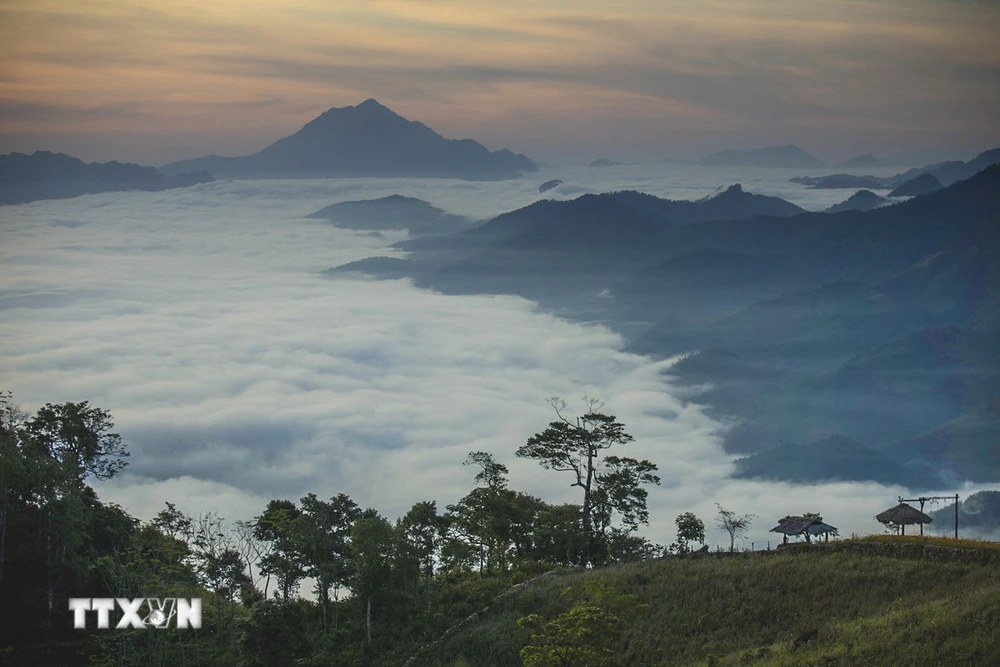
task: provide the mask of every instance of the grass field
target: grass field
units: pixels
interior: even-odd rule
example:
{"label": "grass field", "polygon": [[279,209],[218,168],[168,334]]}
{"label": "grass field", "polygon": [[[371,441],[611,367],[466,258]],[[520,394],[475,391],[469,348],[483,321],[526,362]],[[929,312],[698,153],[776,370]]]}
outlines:
{"label": "grass field", "polygon": [[[483,616],[449,636],[418,664],[451,667],[519,667],[519,650],[529,639],[515,621],[532,612],[550,618],[568,610],[582,596],[585,583],[596,579],[619,593],[634,594],[639,602],[649,606],[638,619],[627,626],[619,649],[620,665],[1000,665],[1000,566],[995,562],[985,564],[914,558],[896,558],[815,548],[768,555],[755,554],[647,561],[601,570],[563,572],[498,601]],[[955,547],[954,539],[907,537],[905,541]],[[996,543],[967,540],[965,548],[991,550],[1000,548]],[[892,536],[871,536],[858,542],[901,542]]]}

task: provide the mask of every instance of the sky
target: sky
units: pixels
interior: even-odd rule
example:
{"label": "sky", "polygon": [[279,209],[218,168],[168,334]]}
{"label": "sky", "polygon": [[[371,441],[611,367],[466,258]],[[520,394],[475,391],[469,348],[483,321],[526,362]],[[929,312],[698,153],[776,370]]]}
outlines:
{"label": "sky", "polygon": [[[719,445],[724,426],[707,416],[697,394],[673,385],[669,362],[624,353],[625,340],[606,328],[563,321],[514,296],[449,296],[415,288],[407,281],[332,279],[321,274],[326,268],[388,251],[384,247],[402,236],[353,233],[304,216],[330,203],[397,193],[420,197],[453,213],[480,219],[537,199],[537,179],[481,183],[435,179],[334,179],[219,182],[155,193],[111,193],[0,208],[0,385],[30,414],[47,402],[84,401],[109,411],[132,454],[125,472],[96,486],[101,497],[148,521],[168,500],[190,515],[212,510],[231,521],[256,517],[273,497],[296,500],[312,492],[325,499],[342,492],[395,520],[418,501],[436,500],[441,510],[471,490],[475,471],[461,465],[469,451],[486,450],[511,468],[510,485],[552,502],[580,502],[567,478],[514,457],[514,451],[555,417],[544,400],[558,394],[578,411],[583,395],[601,399],[637,439],[620,454],[653,460],[663,483],[650,491],[651,526],[642,533],[662,545],[674,540],[673,520],[680,511],[695,511],[709,526],[709,544],[728,544],[712,522],[717,503],[759,517],[747,540],[759,545],[776,536],[767,532],[781,516],[816,510],[846,534],[880,531],[873,518],[906,490],[866,483],[782,484],[730,479],[733,461]],[[686,168],[664,165],[657,170],[565,170],[557,197],[607,190],[617,183],[667,188],[696,197],[716,186],[675,180]],[[760,170],[754,191],[794,191],[782,170]],[[801,187],[802,204],[825,205]],[[966,495],[978,488],[939,490]]]}
{"label": "sky", "polygon": [[627,160],[694,159],[716,150],[793,143],[831,162],[868,152],[913,163],[936,157],[967,157],[1000,144],[1000,41],[1000,3],[989,0],[622,0],[485,1],[467,0],[0,0],[0,153],[48,149],[92,160],[127,160],[156,165],[206,154],[249,154],[294,131],[326,109],[356,104],[370,97],[450,138],[474,137],[492,149],[509,148],[549,163],[585,163],[599,156]]}

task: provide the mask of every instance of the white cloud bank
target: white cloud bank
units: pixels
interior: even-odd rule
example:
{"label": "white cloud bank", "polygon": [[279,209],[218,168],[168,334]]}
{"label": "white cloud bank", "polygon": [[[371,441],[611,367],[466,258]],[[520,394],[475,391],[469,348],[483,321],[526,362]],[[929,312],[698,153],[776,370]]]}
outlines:
{"label": "white cloud bank", "polygon": [[[526,204],[538,197],[535,180],[487,184],[402,180],[225,182],[161,193],[107,194],[0,209],[0,384],[31,412],[43,403],[87,400],[111,411],[133,454],[127,472],[98,488],[102,496],[147,519],[169,500],[190,513],[213,508],[230,520],[257,515],[268,499],[345,493],[394,517],[419,500],[436,499],[442,508],[472,488],[472,472],[460,464],[470,450],[488,450],[511,467],[511,485],[556,502],[576,499],[567,478],[513,458],[514,450],[553,418],[544,398],[560,394],[574,406],[581,395],[601,397],[637,438],[627,453],[658,462],[664,484],[651,492],[651,538],[665,544],[673,540],[673,516],[693,509],[710,525],[716,502],[761,516],[749,538],[761,544],[774,519],[788,513],[819,511],[846,533],[874,531],[873,514],[892,504],[898,490],[871,484],[789,485],[730,480],[731,462],[718,445],[719,425],[671,389],[668,364],[621,352],[623,340],[605,328],[569,323],[538,311],[534,304],[516,297],[448,296],[415,289],[406,281],[330,280],[318,274],[327,267],[382,252],[381,241],[301,217],[333,201],[403,193],[424,198],[451,211],[482,217]],[[650,179],[648,172],[577,170],[572,181],[594,190],[635,187],[659,193],[709,191],[719,185]],[[786,173],[752,177],[758,191],[784,192]],[[722,543],[722,534],[710,527],[710,543]]]}

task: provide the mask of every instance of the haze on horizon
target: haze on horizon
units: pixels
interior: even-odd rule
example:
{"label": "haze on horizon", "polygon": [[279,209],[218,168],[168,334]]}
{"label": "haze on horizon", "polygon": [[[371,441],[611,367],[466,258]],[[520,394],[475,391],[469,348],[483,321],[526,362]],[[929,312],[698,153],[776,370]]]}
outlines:
{"label": "haze on horizon", "polygon": [[388,0],[362,3],[318,0],[196,3],[190,0],[97,0],[83,4],[54,0],[0,0],[0,153],[52,150],[91,160],[127,160],[156,165],[209,153],[248,154],[293,131],[330,107],[354,105],[370,97],[448,137],[477,139],[493,149],[507,148],[544,161],[588,161],[598,156],[638,160],[698,157],[720,149],[794,143],[830,162],[869,152],[890,158],[921,151],[971,155],[1000,143],[1000,49],[996,45],[1000,4],[973,0],[880,0],[661,2],[513,2]]}

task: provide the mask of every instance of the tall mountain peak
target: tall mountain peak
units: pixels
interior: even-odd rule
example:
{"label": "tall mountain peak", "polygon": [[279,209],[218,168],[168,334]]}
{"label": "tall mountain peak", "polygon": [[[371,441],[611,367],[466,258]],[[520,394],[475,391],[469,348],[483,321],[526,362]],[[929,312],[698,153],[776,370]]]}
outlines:
{"label": "tall mountain peak", "polygon": [[527,157],[505,150],[491,151],[472,139],[447,139],[420,122],[406,119],[370,97],[356,106],[334,107],[312,120],[295,133],[280,139],[255,154],[231,158],[212,156],[172,163],[162,168],[168,173],[206,169],[222,178],[402,177],[431,177],[473,180],[495,180],[515,178],[538,169]]}

